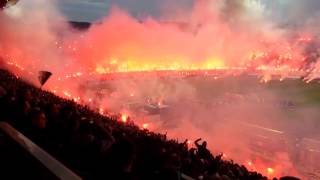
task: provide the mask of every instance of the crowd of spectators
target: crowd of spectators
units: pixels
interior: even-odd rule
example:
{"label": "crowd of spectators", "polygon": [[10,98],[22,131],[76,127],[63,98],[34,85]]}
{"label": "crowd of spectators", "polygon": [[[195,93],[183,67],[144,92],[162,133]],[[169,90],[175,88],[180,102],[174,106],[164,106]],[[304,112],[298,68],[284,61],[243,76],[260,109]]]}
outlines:
{"label": "crowd of spectators", "polygon": [[[201,138],[195,141],[195,148],[189,149],[187,141],[180,143],[175,140],[167,139],[166,135],[154,133],[136,126],[132,122],[122,123],[117,116],[104,116],[96,112],[89,109],[89,107],[77,104],[73,101],[61,98],[49,92],[44,91],[26,82],[21,80],[6,70],[0,70],[0,120],[4,120],[8,122],[25,135],[68,167],[85,179],[119,179],[123,180],[128,179],[168,180],[182,179],[182,175],[191,177],[195,179],[222,180],[261,180],[268,179],[259,173],[249,171],[243,166],[233,162],[224,160],[221,155],[213,156],[207,148],[207,143],[204,141],[200,144]],[[288,179],[295,179],[288,177],[284,177],[283,180]]]}

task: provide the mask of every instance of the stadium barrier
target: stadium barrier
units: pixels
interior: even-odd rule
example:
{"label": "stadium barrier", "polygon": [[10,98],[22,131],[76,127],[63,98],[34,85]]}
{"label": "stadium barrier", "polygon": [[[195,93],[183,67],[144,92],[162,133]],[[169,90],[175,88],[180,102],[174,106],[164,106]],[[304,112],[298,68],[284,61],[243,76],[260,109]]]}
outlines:
{"label": "stadium barrier", "polygon": [[195,180],[195,179],[183,173],[180,173],[180,180]]}
{"label": "stadium barrier", "polygon": [[34,157],[41,162],[41,164],[45,166],[52,173],[58,178],[64,180],[81,180],[83,179],[62,164],[41,148],[14,128],[9,124],[5,122],[0,122],[0,129],[8,136],[13,140],[25,150]]}

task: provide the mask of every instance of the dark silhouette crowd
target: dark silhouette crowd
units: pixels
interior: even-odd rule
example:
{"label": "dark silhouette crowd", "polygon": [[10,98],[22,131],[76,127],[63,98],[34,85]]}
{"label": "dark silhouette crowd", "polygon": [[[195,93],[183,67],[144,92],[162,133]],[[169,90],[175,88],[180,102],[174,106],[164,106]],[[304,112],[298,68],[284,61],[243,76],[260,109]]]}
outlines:
{"label": "dark silhouette crowd", "polygon": [[[52,93],[44,91],[18,78],[6,70],[0,70],[0,120],[8,122],[26,136],[76,173],[85,179],[107,179],[124,180],[128,179],[165,180],[173,180],[186,179],[186,177],[192,177],[193,179],[214,180],[263,180],[268,178],[257,172],[251,172],[244,166],[231,161],[224,160],[221,155],[213,156],[208,149],[206,141],[200,143],[201,139],[195,141],[195,148],[189,149],[187,141],[180,143],[175,140],[167,139],[166,135],[152,132],[145,129],[141,129],[129,120],[125,123],[119,121],[121,115],[104,116],[90,109],[86,106],[80,105],[71,100],[64,99],[57,96]],[[282,177],[283,180],[293,180],[293,177]]]}

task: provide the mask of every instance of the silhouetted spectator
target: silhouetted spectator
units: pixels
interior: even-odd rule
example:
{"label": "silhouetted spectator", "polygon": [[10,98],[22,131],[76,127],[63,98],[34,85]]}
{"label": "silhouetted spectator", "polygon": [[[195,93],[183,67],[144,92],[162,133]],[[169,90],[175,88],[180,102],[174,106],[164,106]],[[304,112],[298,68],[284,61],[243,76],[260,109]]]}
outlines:
{"label": "silhouetted spectator", "polygon": [[35,129],[42,130],[46,128],[47,126],[47,120],[45,114],[39,109],[41,108],[36,108],[32,110],[31,115],[31,119],[32,127]]}
{"label": "silhouetted spectator", "polygon": [[300,180],[300,179],[295,177],[289,176],[284,176],[286,177],[281,177],[280,180]]}
{"label": "silhouetted spectator", "polygon": [[132,172],[132,167],[135,159],[136,153],[136,149],[133,143],[127,140],[121,140],[119,141],[114,143],[107,154],[105,160],[104,172],[106,172],[107,179],[121,179],[126,180],[133,179]]}
{"label": "silhouetted spectator", "polygon": [[200,138],[196,140],[195,143],[195,144],[197,148],[198,152],[197,152],[199,157],[205,159],[211,159],[212,157],[211,153],[210,152],[207,148],[207,142],[205,141],[204,140],[200,146],[199,141],[201,141],[201,138]]}

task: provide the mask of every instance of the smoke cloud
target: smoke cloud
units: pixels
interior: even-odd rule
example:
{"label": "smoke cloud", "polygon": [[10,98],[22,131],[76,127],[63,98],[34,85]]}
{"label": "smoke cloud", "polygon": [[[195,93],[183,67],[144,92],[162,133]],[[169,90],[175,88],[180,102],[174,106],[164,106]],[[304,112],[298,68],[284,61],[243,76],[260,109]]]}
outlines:
{"label": "smoke cloud", "polygon": [[[298,77],[301,73],[300,68],[313,65],[308,75],[311,79],[318,78],[317,54],[311,63],[306,63],[305,56],[306,48],[294,43],[293,37],[300,37],[302,41],[309,41],[309,37],[316,37],[314,28],[317,23],[316,10],[311,13],[310,8],[314,7],[313,1],[306,3],[288,3],[282,0],[280,4],[259,3],[255,1],[214,0],[216,1],[202,0],[195,1],[191,9],[167,5],[168,1],[161,5],[164,12],[159,13],[158,18],[143,16],[138,18],[115,6],[101,22],[93,24],[91,28],[84,32],[80,32],[69,27],[67,21],[57,8],[55,1],[33,0],[31,1],[22,1],[12,8],[0,13],[0,56],[5,66],[31,82],[36,83],[37,70],[47,70],[53,72],[53,78],[47,83],[47,89],[63,97],[72,99],[77,102],[90,105],[95,110],[101,108],[109,112],[129,113],[138,125],[147,124],[150,130],[166,133],[172,138],[194,140],[201,137],[209,142],[210,147],[215,153],[224,152],[228,157],[243,163],[255,162],[251,169],[267,174],[266,169],[271,166],[276,169],[276,174],[269,175],[295,174],[297,160],[292,154],[293,144],[290,140],[298,137],[318,138],[315,128],[318,112],[311,106],[298,106],[305,98],[295,85],[286,92],[282,91],[292,80],[290,79],[280,83],[275,90],[268,85],[259,83],[259,79],[245,76],[235,76],[229,70],[235,67],[255,68],[265,70],[260,74],[254,71],[256,77],[272,77],[273,69],[282,70],[277,75],[289,77],[292,68]],[[211,77],[206,76],[189,78],[171,77],[167,78],[131,76],[130,79],[113,79],[110,74],[102,75],[106,73],[161,70],[183,70],[223,69],[222,73]],[[145,107],[153,103],[160,108],[162,113],[153,115],[146,113]],[[262,160],[270,158],[259,151],[266,148],[279,152],[268,161]],[[273,12],[279,9],[285,9],[288,21],[282,21],[283,14]],[[264,54],[279,54],[285,59],[284,63],[279,63],[279,58]],[[290,139],[288,145],[278,146],[284,140]],[[262,56],[270,57],[270,61],[258,60]],[[303,88],[308,85],[300,82],[298,86]],[[110,81],[98,80],[101,76]],[[298,21],[299,27],[291,21]],[[303,12],[310,12],[308,17]],[[260,149],[252,150],[261,145]],[[300,126],[302,120],[304,127]],[[289,110],[294,106],[294,111]]]}

